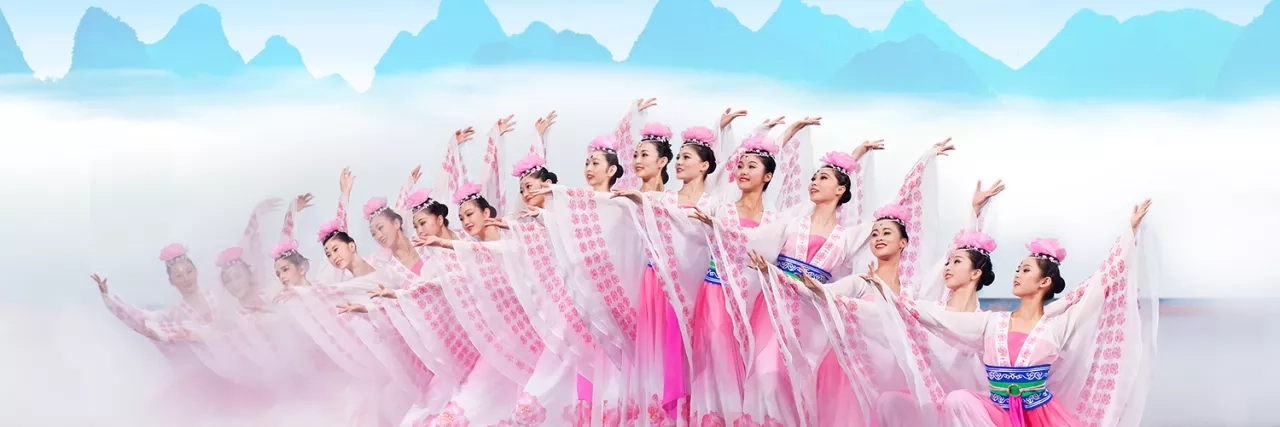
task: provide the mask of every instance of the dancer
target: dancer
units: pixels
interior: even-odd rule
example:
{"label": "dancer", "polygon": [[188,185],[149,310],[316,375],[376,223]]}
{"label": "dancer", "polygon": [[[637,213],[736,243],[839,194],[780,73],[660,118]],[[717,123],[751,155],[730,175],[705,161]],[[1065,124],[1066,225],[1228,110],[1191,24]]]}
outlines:
{"label": "dancer", "polygon": [[[1149,199],[1134,207],[1128,232],[1119,238],[1099,270],[1070,292],[1055,301],[1054,296],[1066,290],[1059,269],[1067,254],[1053,239],[1038,239],[1028,244],[1029,255],[1016,270],[1013,293],[1022,300],[1014,312],[951,312],[932,305],[915,305],[901,295],[894,298],[903,314],[919,321],[922,327],[962,348],[980,354],[986,366],[990,390],[984,394],[962,389],[948,394],[942,407],[943,426],[1020,426],[1135,425],[1141,412],[1141,402],[1132,398],[1144,387],[1140,374],[1144,368],[1143,330],[1138,311],[1138,291],[1141,279],[1137,274],[1137,232],[1150,207]],[[880,284],[884,282],[874,275],[871,279]]]}

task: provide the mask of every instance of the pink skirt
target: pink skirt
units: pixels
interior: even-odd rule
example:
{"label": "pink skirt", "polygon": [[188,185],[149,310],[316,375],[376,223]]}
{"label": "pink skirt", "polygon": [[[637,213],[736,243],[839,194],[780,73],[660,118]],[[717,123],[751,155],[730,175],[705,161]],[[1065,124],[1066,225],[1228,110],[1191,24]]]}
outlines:
{"label": "pink skirt", "polygon": [[688,388],[685,383],[685,358],[683,344],[678,319],[673,308],[670,304],[655,270],[650,265],[645,271],[641,284],[640,305],[636,346],[637,358],[636,374],[641,376],[640,383],[652,383],[653,379],[661,379],[660,393],[654,386],[643,386],[642,395],[637,397],[650,396],[645,403],[647,407],[660,406],[666,413],[668,419],[677,415],[677,406],[679,401],[688,396]]}
{"label": "pink skirt", "polygon": [[725,303],[725,297],[720,285],[704,281],[696,302],[692,326],[692,344],[693,352],[690,394],[692,419],[703,425],[726,425],[725,420],[732,420],[741,413],[745,366]]}
{"label": "pink skirt", "polygon": [[[944,402],[941,416],[943,426],[962,427],[994,426],[999,427],[1013,427],[1009,412],[1001,408],[984,395],[968,390],[958,390],[948,394]],[[1024,411],[1023,422],[1026,427],[1080,427],[1079,421],[1056,400],[1051,401],[1032,410]]]}

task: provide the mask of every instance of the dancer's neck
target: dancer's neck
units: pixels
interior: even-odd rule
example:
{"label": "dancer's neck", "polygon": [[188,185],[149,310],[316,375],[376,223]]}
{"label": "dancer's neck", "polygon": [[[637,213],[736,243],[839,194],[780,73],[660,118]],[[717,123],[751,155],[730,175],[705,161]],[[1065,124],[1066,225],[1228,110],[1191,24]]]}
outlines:
{"label": "dancer's neck", "polygon": [[976,283],[972,283],[953,290],[952,294],[946,305],[948,311],[959,312],[976,312],[979,306],[978,301],[976,287]]}

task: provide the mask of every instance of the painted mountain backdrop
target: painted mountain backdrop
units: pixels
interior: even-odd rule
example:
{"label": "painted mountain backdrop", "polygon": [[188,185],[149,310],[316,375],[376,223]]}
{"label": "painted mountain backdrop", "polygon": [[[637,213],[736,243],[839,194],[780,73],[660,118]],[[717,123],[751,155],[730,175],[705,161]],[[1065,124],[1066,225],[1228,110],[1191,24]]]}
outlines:
{"label": "painted mountain backdrop", "polygon": [[[436,17],[415,33],[400,32],[377,62],[371,91],[394,90],[397,77],[451,68],[535,64],[662,68],[757,75],[825,90],[912,95],[940,95],[983,98],[1007,94],[1057,100],[1084,99],[1122,100],[1229,99],[1280,96],[1280,0],[1273,1],[1253,22],[1243,28],[1200,10],[1157,12],[1122,21],[1087,9],[1077,12],[1035,57],[1016,71],[959,36],[921,0],[907,0],[899,7],[883,31],[869,31],[797,0],[782,0],[774,13],[757,32],[745,27],[731,11],[704,0],[658,0],[626,59],[620,62],[590,35],[554,29],[536,20],[519,34],[507,35],[484,0],[442,0]],[[338,75],[315,79],[307,70],[302,53],[281,36],[271,36],[260,54],[246,61],[227,41],[219,11],[201,3],[181,15],[165,37],[152,44],[142,43],[130,26],[97,6],[86,10],[74,35],[71,69],[65,77],[51,81],[36,81],[2,13],[0,17],[0,76],[27,81],[27,87],[97,93],[145,90],[261,89],[286,84],[297,87],[352,90]]]}

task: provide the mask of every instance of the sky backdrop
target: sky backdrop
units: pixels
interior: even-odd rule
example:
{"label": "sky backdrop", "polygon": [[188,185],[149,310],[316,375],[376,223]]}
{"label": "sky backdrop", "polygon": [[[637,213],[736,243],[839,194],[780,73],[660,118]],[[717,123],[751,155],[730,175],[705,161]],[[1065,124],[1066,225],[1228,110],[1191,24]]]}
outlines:
{"label": "sky backdrop", "polygon": [[[358,89],[367,87],[373,76],[373,68],[399,30],[415,33],[435,16],[438,0],[204,0],[222,13],[224,27],[231,44],[247,60],[259,52],[270,35],[281,34],[300,50],[311,72],[318,76],[339,73]],[[1253,20],[1270,0],[926,0],[926,4],[956,32],[987,53],[1016,68],[1027,62],[1056,34],[1071,15],[1084,7],[1123,19],[1156,11],[1195,8],[1206,10],[1227,21],[1243,25]],[[99,6],[135,28],[143,42],[153,42],[163,37],[181,13],[201,2],[197,0],[0,0],[0,7],[28,61],[39,77],[62,76],[70,66],[72,38],[81,15],[88,7]],[[520,33],[531,21],[540,20],[559,30],[570,30],[591,34],[619,60],[624,59],[644,26],[656,0],[486,0],[508,34]],[[843,16],[856,26],[875,30],[884,28],[902,0],[804,0],[828,13]],[[717,5],[731,10],[745,26],[758,30],[777,7],[780,0],[711,0]]]}

